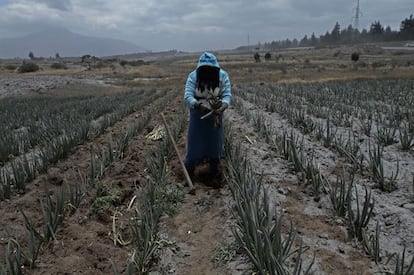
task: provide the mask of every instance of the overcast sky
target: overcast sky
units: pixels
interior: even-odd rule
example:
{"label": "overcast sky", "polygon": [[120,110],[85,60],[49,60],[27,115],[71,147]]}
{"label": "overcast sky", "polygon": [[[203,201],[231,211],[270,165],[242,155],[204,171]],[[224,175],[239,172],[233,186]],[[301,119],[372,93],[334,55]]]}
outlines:
{"label": "overcast sky", "polygon": [[[175,49],[189,51],[196,51],[233,48],[247,44],[249,35],[251,44],[267,42],[274,40],[291,39],[296,38],[300,40],[305,34],[310,35],[313,31],[318,36],[332,30],[336,21],[344,28],[353,22],[357,0],[204,0],[36,0],[0,0],[0,38],[14,37],[45,29],[50,26],[64,27],[73,32],[99,37],[109,37],[127,40],[147,49],[155,51]],[[368,29],[371,23],[379,20],[384,27],[389,26],[394,30],[398,30],[400,22],[414,12],[414,0],[360,0],[361,17],[359,27]]]}

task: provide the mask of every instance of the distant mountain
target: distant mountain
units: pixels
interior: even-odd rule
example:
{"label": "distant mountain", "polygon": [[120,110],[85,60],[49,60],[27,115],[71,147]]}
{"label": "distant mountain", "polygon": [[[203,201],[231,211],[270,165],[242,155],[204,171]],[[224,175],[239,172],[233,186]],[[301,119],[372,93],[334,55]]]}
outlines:
{"label": "distant mountain", "polygon": [[116,39],[91,37],[74,33],[64,28],[51,28],[43,31],[16,38],[0,38],[0,58],[12,58],[16,57],[27,58],[30,51],[33,52],[35,57],[46,57],[55,56],[57,52],[62,57],[70,57],[88,54],[100,57],[132,53],[145,52],[145,49],[130,42]]}

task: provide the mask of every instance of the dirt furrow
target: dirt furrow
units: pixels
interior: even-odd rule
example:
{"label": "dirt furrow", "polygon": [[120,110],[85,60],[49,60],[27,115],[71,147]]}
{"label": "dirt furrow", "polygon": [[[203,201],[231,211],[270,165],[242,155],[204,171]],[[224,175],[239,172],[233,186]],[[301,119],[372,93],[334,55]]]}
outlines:
{"label": "dirt furrow", "polygon": [[[187,194],[184,201],[180,206],[177,214],[173,216],[165,217],[161,225],[162,233],[167,235],[170,241],[174,243],[173,249],[169,248],[164,249],[162,253],[163,257],[158,268],[159,269],[170,274],[234,274],[235,270],[231,270],[221,261],[217,251],[225,246],[232,238],[230,226],[232,222],[228,207],[231,200],[231,196],[229,190],[226,186],[220,189],[215,189],[210,186],[208,175],[208,165],[201,165],[196,169],[193,181],[196,188],[196,195],[191,195]],[[177,156],[174,156],[170,163],[171,171],[171,176],[174,182],[185,184],[185,180],[183,172]],[[177,143],[181,156],[185,156],[186,133],[184,133],[182,138]]]}
{"label": "dirt furrow", "polygon": [[224,269],[225,268],[215,266],[213,261],[215,248],[225,239],[227,230],[225,220],[226,210],[223,204],[223,196],[219,190],[212,190],[207,187],[199,186],[195,196],[187,195],[185,200],[176,216],[166,219],[164,224],[165,232],[180,250],[175,253],[169,253],[171,258],[170,267],[170,273],[175,274],[231,274],[231,272]]}

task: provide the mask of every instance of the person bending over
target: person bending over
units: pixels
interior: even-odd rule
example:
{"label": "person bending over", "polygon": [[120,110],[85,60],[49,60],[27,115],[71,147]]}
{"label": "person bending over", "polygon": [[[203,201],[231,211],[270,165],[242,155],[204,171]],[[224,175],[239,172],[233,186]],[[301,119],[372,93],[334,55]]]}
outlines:
{"label": "person bending over", "polygon": [[185,89],[184,98],[190,109],[190,115],[187,139],[185,162],[185,166],[190,176],[193,176],[196,165],[206,160],[208,161],[210,170],[210,178],[213,183],[220,178],[221,174],[220,160],[223,150],[223,129],[222,125],[223,119],[223,113],[229,106],[231,99],[231,87],[228,73],[221,68],[215,55],[206,51],[200,57],[196,69],[189,74],[186,82]]}

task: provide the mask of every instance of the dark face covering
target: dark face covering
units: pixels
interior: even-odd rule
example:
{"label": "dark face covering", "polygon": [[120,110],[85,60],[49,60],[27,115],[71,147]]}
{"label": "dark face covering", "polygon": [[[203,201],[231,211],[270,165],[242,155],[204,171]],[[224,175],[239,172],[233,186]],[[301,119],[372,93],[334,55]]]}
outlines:
{"label": "dark face covering", "polygon": [[197,70],[197,89],[201,91],[202,92],[205,90],[213,90],[218,87],[219,87],[219,74],[220,68],[215,67],[211,66],[200,66]]}

